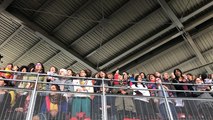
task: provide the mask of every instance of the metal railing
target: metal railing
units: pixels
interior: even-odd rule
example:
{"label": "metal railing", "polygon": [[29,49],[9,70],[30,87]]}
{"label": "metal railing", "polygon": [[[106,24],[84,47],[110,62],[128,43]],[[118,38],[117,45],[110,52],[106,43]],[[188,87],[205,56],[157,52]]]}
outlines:
{"label": "metal railing", "polygon": [[[167,92],[178,92],[201,93],[211,93],[211,91],[204,91],[168,90],[164,89],[163,85],[191,85],[200,86],[195,84],[175,83],[153,83],[158,84],[160,89],[136,89],[128,87],[108,86],[104,84],[107,81],[111,81],[111,79],[90,78],[82,77],[68,77],[53,75],[50,77],[61,78],[65,78],[73,80],[79,79],[90,80],[102,81],[102,85],[82,85],[59,83],[51,83],[43,81],[39,81],[39,77],[50,76],[50,75],[45,74],[31,73],[13,72],[9,74],[24,75],[30,76],[31,75],[37,76],[35,80],[28,80],[6,79],[2,79],[6,81],[21,82],[29,82],[34,83],[33,88],[29,89],[23,88],[21,89],[17,87],[0,87],[2,89],[10,91],[14,91],[18,93],[20,91],[26,91],[31,94],[28,110],[24,118],[27,120],[32,120],[34,115],[35,116],[41,112],[39,110],[35,112],[34,109],[41,108],[45,100],[45,96],[50,95],[47,93],[53,93],[48,88],[44,90],[38,89],[38,84],[55,84],[67,86],[71,86],[76,87],[74,86],[91,87],[99,87],[103,90],[107,88],[112,89],[118,89],[133,90],[156,91],[157,93],[161,92],[163,96],[136,96],[132,94],[124,95],[107,93],[103,91],[104,92],[94,93],[81,92],[71,91],[60,91],[54,92],[62,95],[71,94],[67,101],[67,109],[65,115],[62,119],[70,119],[75,116],[70,115],[72,110],[68,110],[70,109],[69,103],[68,105],[69,100],[74,100],[76,96],[81,95],[86,95],[92,98],[88,100],[91,101],[90,107],[91,106],[89,118],[93,120],[100,120],[98,119],[107,120],[111,120],[109,119],[116,120],[125,119],[125,115],[129,114],[128,118],[141,119],[147,120],[152,119],[162,119],[162,114],[158,114],[165,111],[167,116],[165,119],[173,120],[178,119],[178,113],[173,113],[177,111],[173,107],[176,109],[181,107],[178,107],[170,101],[186,101],[186,103],[190,105],[186,106],[191,108],[192,112],[188,112],[184,105],[182,106],[185,110],[183,111],[185,112],[194,119],[200,119],[204,117],[203,113],[197,117],[198,109],[194,114],[192,108],[196,108],[195,103],[200,102],[206,101],[213,109],[213,99],[209,98],[194,98],[182,97],[184,98],[176,97],[169,97]],[[135,98],[143,99],[145,98],[149,101],[143,102],[139,102],[139,105],[149,105],[150,108],[145,107],[140,110],[145,112],[144,116],[135,109],[139,107],[134,104],[136,103]],[[129,98],[131,98],[128,100],[132,101],[135,108],[132,109],[132,111],[129,111],[129,108],[125,107],[126,105],[117,105],[117,100],[125,100],[123,101],[118,101],[127,104],[131,104],[124,101]],[[40,101],[42,102],[37,102],[38,95],[44,99]],[[145,84],[154,84],[151,82],[142,82]],[[163,103],[164,106],[160,106],[159,100]],[[213,86],[213,84],[205,84],[208,86]],[[10,109],[7,114],[12,114]],[[4,72],[8,73],[10,71],[0,71],[0,72]],[[187,101],[193,101],[193,104],[191,104]],[[123,106],[122,110],[118,107]],[[210,114],[207,114],[207,120]],[[180,110],[180,113],[184,112],[182,111]],[[152,111],[154,113],[148,113]],[[144,110],[143,109],[147,109],[148,111]],[[81,117],[80,115],[76,117]],[[158,100],[158,102],[155,101]],[[73,108],[73,106],[70,107]],[[128,112],[132,113],[126,113]],[[86,115],[82,113],[85,116]],[[20,118],[15,118],[18,119]]]}

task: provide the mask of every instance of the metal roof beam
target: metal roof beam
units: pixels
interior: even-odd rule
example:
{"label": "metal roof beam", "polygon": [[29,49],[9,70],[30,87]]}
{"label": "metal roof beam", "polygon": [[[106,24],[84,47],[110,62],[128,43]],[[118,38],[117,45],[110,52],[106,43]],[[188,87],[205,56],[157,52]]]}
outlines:
{"label": "metal roof beam", "polygon": [[[123,61],[117,64],[115,64],[117,65],[109,69],[110,73],[112,71],[114,71],[118,68],[120,68],[133,61],[142,56],[151,51],[159,46],[160,45],[156,44],[156,47],[153,43],[152,47],[150,47],[144,51],[142,52],[137,53]],[[209,20],[205,18],[207,18],[212,19],[208,16],[210,15],[208,14],[204,15],[203,17],[196,19],[196,21],[192,23],[187,25],[186,29],[189,30],[191,29],[187,29],[192,27],[190,26],[194,26],[195,23],[197,26],[197,22],[198,24],[201,20],[202,22],[204,18],[206,20]],[[186,33],[182,31],[180,31],[180,32],[173,35],[168,38],[164,39],[166,40],[160,40],[165,43],[168,42],[173,39],[183,34],[179,34],[181,33]],[[210,14],[213,18],[213,15],[211,11],[210,13],[212,14]],[[161,44],[163,43],[158,43]]]}
{"label": "metal roof beam", "polygon": [[[70,47],[75,44],[79,42],[83,37],[91,33],[99,27],[99,26],[103,24],[103,22],[106,22],[107,20],[102,18],[99,20],[102,20],[102,22],[100,22],[93,26],[90,30],[86,31],[86,33],[82,34],[80,37],[73,41],[70,45]],[[110,15],[110,17],[112,17],[116,15],[122,10],[126,8],[129,4],[130,3],[135,0],[130,0],[127,2],[121,7]]]}
{"label": "metal roof beam", "polygon": [[[177,17],[169,6],[166,2],[165,0],[158,0],[159,4],[160,4],[164,11],[173,22],[177,27],[178,29],[179,30],[184,32],[184,34],[182,35],[185,41],[191,46],[195,53],[198,58],[202,64],[203,65],[207,64],[207,63],[203,56],[199,50],[197,46],[194,42],[192,38],[188,32],[184,30],[186,29],[184,27],[183,25],[179,19]],[[205,68],[208,73],[212,73],[212,71],[210,67],[205,67]]]}
{"label": "metal roof beam", "polygon": [[0,5],[0,13],[6,9],[14,0],[3,0],[2,4],[1,2]]}
{"label": "metal roof beam", "polygon": [[46,1],[36,10],[35,11],[31,18],[32,20],[36,17],[41,13],[43,12],[41,10],[45,8],[51,4],[49,3],[51,3],[55,0],[48,0]]}
{"label": "metal roof beam", "polygon": [[13,33],[0,45],[0,49],[5,45],[15,36],[22,30],[24,26],[22,25],[20,26],[19,27],[19,28]]}
{"label": "metal roof beam", "polygon": [[[144,65],[151,61],[156,59],[161,56],[166,54],[171,51],[172,51],[185,44],[186,42],[187,41],[182,41],[184,42],[181,42],[177,44],[176,45],[171,47],[172,48],[167,49],[162,52],[161,52],[156,55],[152,57],[149,57],[149,59],[146,59],[144,62],[144,59],[141,63],[143,65]],[[204,34],[205,33],[207,33],[213,30],[213,25],[211,26],[210,26],[200,31],[192,36],[193,39],[195,39]],[[131,64],[131,67],[128,67],[127,70],[128,70],[138,65],[139,64]],[[169,70],[164,70],[164,72],[166,71],[170,71],[170,70],[176,68],[174,67],[170,68],[169,69]],[[123,68],[124,70],[126,69],[124,68]],[[196,58],[195,56],[194,58]],[[140,61],[138,62],[140,63]]]}
{"label": "metal roof beam", "polygon": [[212,1],[207,4],[203,6],[195,11],[191,13],[189,14],[191,15],[187,15],[187,16],[180,19],[181,22],[184,22],[188,20],[194,16],[209,8],[213,6],[213,1]]}
{"label": "metal roof beam", "polygon": [[107,72],[112,72],[116,70],[118,68],[120,68],[135,60],[144,55],[159,47],[164,44],[179,36],[183,34],[183,32],[180,32],[173,34],[169,36],[166,38],[154,43],[154,44],[151,45],[143,51],[141,52],[139,52],[135,54],[130,57],[129,57],[121,62],[115,66],[109,69]]}
{"label": "metal roof beam", "polygon": [[51,31],[51,34],[55,33],[57,31],[63,26],[65,25],[63,24],[65,24],[71,19],[77,15],[80,11],[86,7],[95,0],[89,0],[85,3],[79,8],[75,11],[73,12],[75,13],[73,13],[68,17],[64,20]]}
{"label": "metal roof beam", "polygon": [[[167,72],[172,71],[176,68],[180,68],[180,67],[188,64],[191,63],[197,59],[199,58],[196,57],[194,57],[181,63],[166,70],[161,72],[162,73],[163,73]],[[205,55],[213,52],[213,48],[211,49],[206,51],[201,54]]]}
{"label": "metal roof beam", "polygon": [[[145,40],[139,44],[123,53],[116,57],[117,58],[112,59],[106,63],[101,66],[100,65],[100,69],[103,69],[109,65],[115,62],[124,57],[135,50],[141,47],[146,43],[143,42],[147,42],[148,40],[148,42],[158,37],[167,32],[175,27],[174,23],[173,25],[170,26],[163,30],[151,37]],[[207,9],[212,6],[212,2],[204,6],[199,9],[198,9],[192,13],[182,18],[184,19],[180,22],[185,22],[189,19],[201,12]],[[186,29],[187,31],[191,29],[190,27],[193,26],[193,28],[195,24],[196,26],[198,22],[202,21],[203,23],[203,20],[198,20],[200,21],[195,21],[196,23],[186,27]],[[210,15],[211,17],[211,13],[207,15],[203,18],[201,18],[206,20],[206,17],[208,20]]]}
{"label": "metal roof beam", "polygon": [[[57,49],[61,51],[66,55],[71,57],[72,58],[76,60],[89,69],[95,73],[96,72],[98,71],[96,70],[94,65],[88,61],[84,60],[78,53],[71,49],[67,47],[66,46],[66,45],[57,39],[50,35],[40,27],[34,23],[30,21],[24,16],[18,12],[15,11],[11,14],[14,14],[12,15],[9,13],[7,12],[3,13],[9,16],[13,19],[20,23],[25,24],[31,29],[34,30],[36,35],[41,38],[49,44],[56,48]],[[13,15],[14,15],[16,16],[14,17]]]}

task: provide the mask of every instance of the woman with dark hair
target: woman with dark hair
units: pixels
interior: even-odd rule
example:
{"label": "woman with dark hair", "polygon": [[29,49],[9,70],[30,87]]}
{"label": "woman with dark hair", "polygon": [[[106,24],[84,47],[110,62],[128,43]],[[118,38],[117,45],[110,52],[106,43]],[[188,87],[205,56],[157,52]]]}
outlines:
{"label": "woman with dark hair", "polygon": [[52,92],[48,95],[45,98],[42,105],[41,109],[41,113],[40,113],[36,116],[33,117],[33,120],[65,120],[67,111],[67,103],[65,97],[60,94],[61,93],[57,93],[55,92],[60,91],[60,87],[58,85],[54,84],[52,84],[50,89],[51,89]]}
{"label": "woman with dark hair", "polygon": [[[91,101],[90,97],[91,97],[90,95],[80,94],[74,94],[72,105],[72,117],[75,117],[77,113],[81,112],[85,112],[86,116],[90,118],[91,114]],[[80,92],[80,93],[84,92],[89,93],[93,93],[94,91],[93,87],[85,86],[86,85],[90,85],[90,86],[92,85],[92,81],[90,80],[84,79],[86,78],[80,78],[82,79],[77,79],[73,80],[73,85],[77,85],[73,87],[75,92]],[[79,74],[79,77],[86,77],[87,75],[85,70],[81,70]]]}
{"label": "woman with dark hair", "polygon": [[142,81],[148,81],[147,78],[146,74],[143,72],[142,71],[139,75],[142,77]]}
{"label": "woman with dark hair", "polygon": [[[154,111],[150,108],[152,108],[149,103],[149,99],[147,98],[146,97],[149,96],[150,96],[150,94],[148,90],[148,88],[145,83],[141,83],[143,82],[142,76],[141,78],[141,75],[137,75],[135,78],[135,82],[133,86],[131,87],[134,89],[133,94],[134,95],[139,97],[134,97],[134,101],[135,103],[137,116],[141,119],[145,119],[150,117],[148,116],[152,116],[150,115],[154,113]],[[142,96],[146,96],[144,97]]]}
{"label": "woman with dark hair", "polygon": [[[16,95],[16,102],[13,107],[12,106],[11,112],[9,116],[10,117],[9,119],[15,120],[26,119],[26,117],[28,110],[31,97],[31,93],[29,92],[23,92],[26,94],[22,94]],[[26,83],[25,89],[28,89],[29,90],[34,88],[34,83],[33,83],[27,82],[29,83]]]}
{"label": "woman with dark hair", "polygon": [[[173,83],[187,83],[187,80],[183,78],[185,77],[182,76],[182,71],[179,69],[175,69],[174,71],[175,79],[172,80]],[[178,90],[190,90],[188,86],[189,85],[174,85],[175,89]],[[177,93],[177,97],[191,97],[191,93],[187,92],[177,92],[176,95]]]}
{"label": "woman with dark hair", "polygon": [[[102,79],[106,79],[106,77],[107,77],[105,72],[104,71],[100,71],[98,74],[98,78]],[[95,80],[94,85],[99,86],[102,84],[102,80]],[[100,91],[100,87],[94,87],[94,91],[95,93]],[[104,81],[104,83],[107,83],[107,81]]]}
{"label": "woman with dark hair", "polygon": [[[20,67],[18,71],[20,72],[24,72],[22,73],[18,73],[17,78],[15,79],[20,80],[21,80],[25,79],[26,75],[25,72],[28,72],[28,67],[23,65],[23,66]],[[18,81],[19,82],[16,82],[15,86],[20,88],[24,88],[26,82],[22,82]]]}
{"label": "woman with dark hair", "polygon": [[[134,118],[136,115],[136,111],[135,106],[133,102],[132,98],[128,97],[116,97],[115,100],[115,104],[117,112],[117,118],[118,120],[122,120],[126,117],[130,118]],[[117,87],[121,87],[120,88],[116,88],[111,91],[115,94],[126,95],[131,95],[133,94],[133,90],[128,88],[130,88],[130,87],[127,82],[123,80],[123,75],[118,74],[118,79],[116,80],[120,83],[113,86]]]}
{"label": "woman with dark hair", "polygon": [[33,63],[29,63],[27,67],[28,67],[28,71],[27,69],[28,72],[33,72],[35,67],[35,64]]}

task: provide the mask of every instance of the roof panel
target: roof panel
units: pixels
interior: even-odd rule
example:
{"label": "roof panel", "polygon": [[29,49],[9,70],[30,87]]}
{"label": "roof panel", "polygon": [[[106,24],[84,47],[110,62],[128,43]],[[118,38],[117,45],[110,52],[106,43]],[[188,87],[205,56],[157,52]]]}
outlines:
{"label": "roof panel", "polygon": [[[86,33],[96,25],[98,24],[103,17],[106,17],[111,14],[122,5],[127,1],[125,0],[111,0],[103,1],[97,0],[87,6],[87,8],[80,10],[82,11],[78,13],[75,18],[71,19],[67,22],[66,23],[63,28],[60,29],[55,35],[55,36],[61,40],[66,43],[71,43],[78,39],[79,38],[84,34]],[[77,42],[73,45],[77,45],[79,43]],[[103,4],[100,2],[104,2]],[[103,7],[101,6],[104,5]]]}
{"label": "roof panel", "polygon": [[213,48],[213,30],[209,32],[202,35],[194,40],[194,41],[198,47],[201,52],[203,52],[212,48]]}
{"label": "roof panel", "polygon": [[197,9],[204,5],[210,1],[212,0],[171,0],[169,3],[170,6],[175,13],[178,17],[179,18],[183,17],[187,15]]}
{"label": "roof panel", "polygon": [[[102,63],[112,59],[112,56],[116,57],[116,55],[117,55],[123,51],[127,50],[131,46],[133,46],[143,41],[146,37],[147,36],[151,36],[150,32],[151,33],[152,33],[160,29],[162,29],[163,26],[168,25],[169,20],[167,19],[162,11],[162,9],[159,9],[151,14],[150,14],[138,23],[134,24],[134,26],[133,26],[118,36],[112,40],[111,40],[102,46],[101,47],[97,52],[101,54],[101,53],[105,52],[109,54],[104,54],[104,56],[102,57],[98,55],[100,54],[93,54],[89,59],[90,61],[94,61],[94,59],[99,58],[98,62],[99,61],[102,61]],[[146,31],[147,32],[143,33],[142,29],[145,29]],[[149,33],[150,35],[147,34]]]}
{"label": "roof panel", "polygon": [[82,3],[83,2],[85,2],[85,0],[64,0],[60,1],[56,0],[57,1],[53,1],[53,3],[44,8],[44,10],[36,17],[35,17],[34,21],[38,24],[43,28],[48,31],[50,31],[63,21],[65,18],[69,17],[69,13],[70,14],[76,10]]}

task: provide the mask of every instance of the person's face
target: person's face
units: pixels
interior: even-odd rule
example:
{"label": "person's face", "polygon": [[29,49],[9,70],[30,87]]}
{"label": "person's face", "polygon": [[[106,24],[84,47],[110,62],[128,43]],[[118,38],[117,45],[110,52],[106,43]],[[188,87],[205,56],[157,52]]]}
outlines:
{"label": "person's face", "polygon": [[113,75],[111,74],[107,74],[108,79],[113,79]]}
{"label": "person's face", "polygon": [[72,71],[71,70],[67,70],[67,74],[68,76],[72,76]]}
{"label": "person's face", "polygon": [[50,70],[50,72],[55,73],[56,71],[55,67],[51,67]]}
{"label": "person's face", "polygon": [[86,72],[83,70],[81,70],[80,73],[80,77],[86,77]]}
{"label": "person's face", "polygon": [[100,74],[100,76],[101,78],[105,78],[106,74],[105,73],[101,71]]}
{"label": "person's face", "polygon": [[12,65],[9,64],[9,66],[8,64],[6,68],[10,70],[12,70]]}
{"label": "person's face", "polygon": [[126,81],[128,79],[128,75],[125,71],[123,74],[123,77]]}
{"label": "person's face", "polygon": [[169,80],[169,74],[168,73],[164,73],[163,78],[167,80],[168,78]]}
{"label": "person's face", "polygon": [[52,90],[50,91],[57,91],[57,89],[55,85],[52,85],[50,89]]}
{"label": "person's face", "polygon": [[161,74],[158,72],[156,72],[155,75],[156,76],[161,78]]}
{"label": "person's face", "polygon": [[142,73],[139,75],[143,78],[145,78],[145,77],[144,73]]}
{"label": "person's face", "polygon": [[189,75],[187,75],[187,79],[191,81],[193,80],[193,76]]}
{"label": "person's face", "polygon": [[5,86],[5,82],[2,80],[0,80],[0,85],[1,87]]}
{"label": "person's face", "polygon": [[66,76],[66,74],[64,70],[60,70],[59,75],[64,76]]}
{"label": "person's face", "polygon": [[175,73],[176,76],[181,76],[181,72],[178,70],[176,70]]}
{"label": "person's face", "polygon": [[42,68],[42,67],[41,63],[37,63],[35,66],[36,71],[37,70],[41,70]]}
{"label": "person's face", "polygon": [[27,72],[27,69],[25,68],[23,68],[21,72]]}
{"label": "person's face", "polygon": [[195,81],[196,84],[202,84],[203,82],[200,78],[196,78]]}
{"label": "person's face", "polygon": [[155,78],[156,79],[154,75],[150,75],[149,77],[151,82],[152,81],[155,82]]}
{"label": "person's face", "polygon": [[18,69],[18,66],[14,66],[13,69],[15,71],[19,70]]}
{"label": "person's face", "polygon": [[138,78],[138,82],[142,82],[142,78],[139,74]]}

